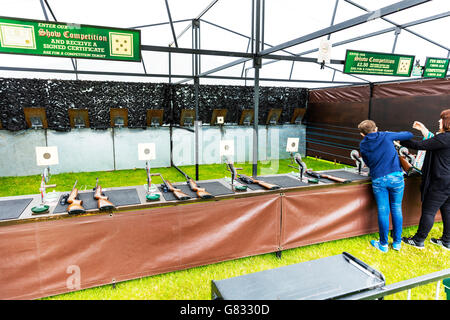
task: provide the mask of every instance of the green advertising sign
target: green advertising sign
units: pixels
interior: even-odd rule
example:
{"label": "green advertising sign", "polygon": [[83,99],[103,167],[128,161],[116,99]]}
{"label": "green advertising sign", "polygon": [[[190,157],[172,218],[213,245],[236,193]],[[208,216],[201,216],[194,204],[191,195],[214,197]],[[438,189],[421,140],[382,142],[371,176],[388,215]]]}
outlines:
{"label": "green advertising sign", "polygon": [[415,57],[408,55],[400,55],[384,53],[370,52],[347,50],[344,68],[344,73],[353,74],[379,75],[388,76],[393,76],[410,77]]}
{"label": "green advertising sign", "polygon": [[64,23],[44,21],[28,20],[24,19],[0,17],[0,53],[25,54],[62,57],[77,58],[102,59],[126,61],[141,61],[140,44],[140,30],[123,29]]}
{"label": "green advertising sign", "polygon": [[446,77],[449,65],[449,59],[441,58],[434,58],[428,57],[425,64],[424,71],[422,76],[425,77],[441,78],[445,78]]}

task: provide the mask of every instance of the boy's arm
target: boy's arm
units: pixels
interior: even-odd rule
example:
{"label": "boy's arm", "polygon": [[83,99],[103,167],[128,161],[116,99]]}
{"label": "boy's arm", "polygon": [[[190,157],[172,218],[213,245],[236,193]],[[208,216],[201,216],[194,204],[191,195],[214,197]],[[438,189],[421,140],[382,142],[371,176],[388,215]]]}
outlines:
{"label": "boy's arm", "polygon": [[409,140],[413,138],[414,136],[411,132],[407,131],[403,131],[399,132],[387,132],[387,137],[393,141],[396,140],[401,141],[405,140]]}

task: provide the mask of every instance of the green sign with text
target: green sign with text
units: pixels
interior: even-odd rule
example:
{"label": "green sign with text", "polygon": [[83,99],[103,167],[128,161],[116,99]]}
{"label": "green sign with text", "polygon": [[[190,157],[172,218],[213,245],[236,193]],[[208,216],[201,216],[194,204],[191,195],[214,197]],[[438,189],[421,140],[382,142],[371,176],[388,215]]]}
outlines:
{"label": "green sign with text", "polygon": [[424,71],[422,76],[425,77],[441,78],[445,78],[446,77],[449,65],[449,59],[439,58],[434,58],[428,57],[425,64]]}
{"label": "green sign with text", "polygon": [[141,61],[140,44],[140,30],[123,29],[64,23],[13,18],[0,17],[0,53],[25,54],[62,57],[77,58],[100,59],[128,61]]}
{"label": "green sign with text", "polygon": [[410,77],[415,57],[408,55],[400,55],[384,53],[370,52],[347,50],[344,68],[344,73],[353,74],[379,75],[388,76],[393,76]]}

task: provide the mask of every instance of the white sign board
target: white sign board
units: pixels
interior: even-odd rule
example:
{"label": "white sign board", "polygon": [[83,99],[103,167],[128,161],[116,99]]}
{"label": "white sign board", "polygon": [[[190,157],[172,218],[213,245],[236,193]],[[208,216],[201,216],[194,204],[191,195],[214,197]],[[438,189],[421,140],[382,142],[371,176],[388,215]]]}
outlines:
{"label": "white sign board", "polygon": [[46,166],[55,165],[59,164],[58,153],[57,147],[56,146],[53,146],[49,147],[36,147],[36,161],[38,166]]}
{"label": "white sign board", "polygon": [[139,143],[138,146],[138,156],[139,160],[147,161],[150,160],[154,160],[156,157],[156,151],[155,144],[153,143]]}
{"label": "white sign board", "polygon": [[233,156],[234,154],[234,140],[221,140],[220,143],[220,156]]}
{"label": "white sign board", "polygon": [[298,152],[299,138],[288,138],[287,142],[286,151],[287,152]]}

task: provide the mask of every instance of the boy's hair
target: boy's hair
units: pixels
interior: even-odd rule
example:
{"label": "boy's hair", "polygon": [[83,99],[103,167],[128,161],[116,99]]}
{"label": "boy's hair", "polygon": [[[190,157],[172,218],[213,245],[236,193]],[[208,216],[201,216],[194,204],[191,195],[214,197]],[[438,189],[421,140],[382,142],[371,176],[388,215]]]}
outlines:
{"label": "boy's hair", "polygon": [[363,120],[358,126],[358,128],[362,134],[366,135],[370,133],[375,131],[376,127],[376,125],[374,121],[370,120]]}
{"label": "boy's hair", "polygon": [[450,109],[446,109],[441,112],[440,117],[442,120],[442,124],[444,132],[445,131],[450,131]]}

